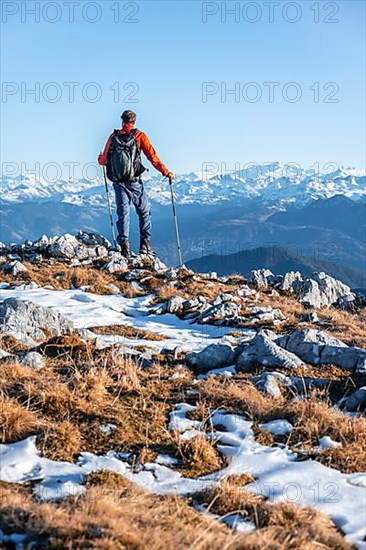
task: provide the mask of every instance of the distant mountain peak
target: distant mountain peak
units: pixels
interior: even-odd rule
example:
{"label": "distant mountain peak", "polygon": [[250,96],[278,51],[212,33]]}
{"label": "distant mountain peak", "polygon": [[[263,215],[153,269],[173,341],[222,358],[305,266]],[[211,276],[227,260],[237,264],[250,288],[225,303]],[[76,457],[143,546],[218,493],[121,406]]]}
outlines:
{"label": "distant mountain peak", "polygon": [[[366,196],[366,172],[360,169],[340,167],[330,172],[317,173],[281,162],[272,162],[261,165],[252,165],[242,170],[213,173],[202,171],[192,171],[186,174],[177,174],[174,187],[177,202],[183,204],[209,204],[232,203],[239,204],[252,198],[266,204],[303,206],[313,200],[330,198],[339,194],[355,201]],[[2,200],[4,204],[51,201],[72,201],[73,195],[84,203],[91,199],[95,203],[95,194],[104,195],[104,182],[97,178],[92,180],[85,178],[53,181],[49,182],[37,178],[32,174],[24,173],[15,177],[7,176],[0,177]],[[168,204],[170,200],[167,183],[160,175],[148,175],[145,179],[152,200],[160,204]]]}

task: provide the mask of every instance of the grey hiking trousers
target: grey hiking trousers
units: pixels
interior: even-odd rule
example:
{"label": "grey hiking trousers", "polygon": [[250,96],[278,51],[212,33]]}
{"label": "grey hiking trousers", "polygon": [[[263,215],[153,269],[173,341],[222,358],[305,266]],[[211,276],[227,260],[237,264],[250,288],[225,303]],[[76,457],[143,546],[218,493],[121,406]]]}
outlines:
{"label": "grey hiking trousers", "polygon": [[128,241],[129,237],[130,215],[130,210],[131,202],[134,206],[139,219],[140,239],[150,241],[151,237],[151,212],[149,200],[142,181],[137,182],[123,183],[113,183],[115,193],[117,213],[117,221],[116,225],[118,234],[117,239],[118,243],[122,245]]}

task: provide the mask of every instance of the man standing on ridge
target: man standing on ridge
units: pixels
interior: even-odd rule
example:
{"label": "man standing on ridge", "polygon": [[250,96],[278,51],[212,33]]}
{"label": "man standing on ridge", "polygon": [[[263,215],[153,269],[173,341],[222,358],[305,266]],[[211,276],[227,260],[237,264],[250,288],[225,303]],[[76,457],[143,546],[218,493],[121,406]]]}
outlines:
{"label": "man standing on ridge", "polygon": [[142,132],[134,127],[137,116],[132,110],[125,110],[122,114],[122,128],[113,132],[109,137],[103,152],[98,157],[99,164],[107,167],[107,176],[113,183],[116,198],[117,216],[117,241],[124,256],[128,258],[130,254],[129,235],[129,210],[132,202],[139,218],[140,240],[140,254],[148,254],[153,252],[151,246],[151,214],[149,200],[140,176],[146,170],[141,163],[141,150],[151,163],[163,176],[173,179],[173,175],[160,160],[156,152],[145,133]]}

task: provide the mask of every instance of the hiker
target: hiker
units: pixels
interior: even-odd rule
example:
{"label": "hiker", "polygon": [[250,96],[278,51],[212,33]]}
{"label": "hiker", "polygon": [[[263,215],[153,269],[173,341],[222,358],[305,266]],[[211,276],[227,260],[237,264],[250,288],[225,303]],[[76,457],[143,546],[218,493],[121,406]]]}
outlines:
{"label": "hiker", "polygon": [[116,198],[117,218],[117,242],[124,257],[130,257],[129,232],[129,210],[132,202],[139,218],[140,240],[139,254],[153,254],[151,243],[151,214],[149,200],[141,178],[142,173],[146,170],[141,161],[141,150],[154,167],[165,177],[174,178],[174,174],[168,170],[158,157],[146,134],[134,127],[137,116],[132,110],[125,110],[122,114],[122,129],[116,130],[110,135],[103,151],[98,158],[99,164],[107,167],[107,176],[113,183]]}

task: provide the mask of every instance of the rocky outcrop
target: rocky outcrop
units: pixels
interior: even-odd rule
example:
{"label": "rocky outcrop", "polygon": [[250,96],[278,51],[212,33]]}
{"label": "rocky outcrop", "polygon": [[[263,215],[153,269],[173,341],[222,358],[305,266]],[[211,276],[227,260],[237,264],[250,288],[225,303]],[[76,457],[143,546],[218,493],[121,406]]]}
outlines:
{"label": "rocky outcrop", "polygon": [[306,395],[312,390],[316,388],[321,389],[329,388],[332,383],[332,381],[328,379],[307,377],[291,376],[276,371],[264,372],[250,379],[261,392],[265,393],[274,397],[280,397],[282,394],[282,387],[284,387],[291,391],[293,394]]}
{"label": "rocky outcrop", "polygon": [[147,269],[153,272],[167,271],[167,266],[157,258],[153,258],[149,256],[137,255],[132,254],[127,261],[118,251],[112,250],[110,242],[104,236],[90,232],[80,231],[76,236],[66,234],[59,236],[48,237],[44,235],[36,241],[26,241],[21,244],[4,245],[0,243],[0,268],[15,276],[28,269],[20,262],[24,261],[36,264],[44,262],[51,264],[56,261],[76,265],[92,265],[99,268],[103,267],[110,273],[132,271],[137,269],[142,271]]}
{"label": "rocky outcrop", "polygon": [[291,379],[284,374],[273,371],[269,373],[265,372],[250,379],[254,383],[258,390],[272,397],[277,398],[282,396],[281,385],[286,386],[291,386]]}
{"label": "rocky outcrop", "polygon": [[87,246],[81,242],[76,237],[66,234],[57,238],[50,246],[47,253],[52,257],[69,260],[74,259],[78,261],[82,261],[107,257],[108,251],[106,247],[102,245],[91,246]]}
{"label": "rocky outcrop", "polygon": [[296,287],[298,287],[298,283],[300,283],[303,281],[301,273],[297,271],[292,271],[285,273],[284,277],[277,277],[277,286],[280,290],[285,291],[292,290],[290,291],[295,291]]}
{"label": "rocky outcrop", "polygon": [[250,278],[252,283],[258,288],[265,289],[269,287],[276,288],[281,291],[291,292],[296,298],[300,302],[306,307],[319,308],[335,306],[345,309],[350,309],[355,305],[356,296],[351,290],[349,286],[323,272],[315,272],[309,277],[303,277],[299,271],[291,271],[279,276],[275,276],[269,269],[261,269],[259,270],[252,270]]}
{"label": "rocky outcrop", "polygon": [[[247,296],[253,297],[253,291],[244,287],[242,296],[239,291],[232,294],[223,293],[210,302],[200,295],[189,300],[185,300],[179,296],[175,296],[153,308],[151,312],[157,314],[174,313],[185,319],[189,319],[196,323],[231,326],[237,327],[260,324],[271,324],[275,325],[285,322],[286,318],[280,308],[274,308],[271,306],[261,306],[251,305],[253,301],[248,305]],[[130,272],[126,277],[128,279],[131,274]]]}
{"label": "rocky outcrop", "polygon": [[238,290],[237,289],[236,294],[242,298],[253,297],[258,297],[258,295],[257,291],[251,288],[246,284],[242,284]]}
{"label": "rocky outcrop", "polygon": [[194,370],[195,374],[202,374],[212,370],[233,365],[235,361],[235,354],[231,347],[227,345],[216,344],[212,344],[201,351],[197,353],[189,353],[186,357],[187,365]]}
{"label": "rocky outcrop", "polygon": [[173,296],[152,310],[152,313],[159,314],[163,314],[168,313],[175,314],[182,313],[184,308],[184,304],[186,303],[186,300],[180,296]]}
{"label": "rocky outcrop", "polygon": [[240,320],[241,310],[240,305],[232,301],[226,301],[212,306],[206,309],[197,317],[196,316],[195,322],[203,324],[222,325],[236,325]]}
{"label": "rocky outcrop", "polygon": [[183,304],[183,313],[185,318],[194,318],[207,308],[207,301],[205,297],[198,295],[197,297],[187,300]]}
{"label": "rocky outcrop", "polygon": [[20,360],[20,363],[25,366],[32,370],[38,370],[42,369],[45,365],[45,361],[43,356],[39,353],[34,351],[29,351],[22,356]]}
{"label": "rocky outcrop", "polygon": [[29,338],[42,341],[47,339],[50,335],[55,336],[72,332],[74,328],[72,322],[53,309],[39,305],[29,301],[24,301],[17,298],[9,298],[0,304],[0,332],[7,334],[11,334],[18,338]]}
{"label": "rocky outcrop", "polygon": [[248,322],[253,323],[270,323],[275,325],[286,321],[286,318],[282,311],[278,308],[274,308],[270,306],[247,306],[247,312],[252,313],[251,317],[248,320]]}
{"label": "rocky outcrop", "polygon": [[77,240],[83,244],[87,246],[97,247],[100,246],[110,250],[112,244],[103,236],[99,234],[95,233],[89,233],[85,231],[80,231],[77,235]]}
{"label": "rocky outcrop", "polygon": [[16,276],[21,273],[25,273],[29,270],[18,260],[13,260],[9,262],[0,263],[0,267],[4,272],[14,276]]}
{"label": "rocky outcrop", "polygon": [[12,255],[18,254],[20,258],[12,258],[20,260],[24,259],[29,262],[32,263],[46,259],[54,258],[63,261],[85,262],[93,260],[107,257],[111,246],[108,240],[99,234],[80,231],[76,236],[65,234],[61,236],[48,237],[44,235],[34,242],[30,241],[26,241],[22,244],[5,246],[1,249],[0,253],[4,255],[7,254],[10,259]]}
{"label": "rocky outcrop", "polygon": [[241,315],[241,299],[228,294],[221,294],[209,303],[203,296],[198,296],[189,300],[186,300],[179,296],[174,296],[162,303],[152,309],[151,312],[157,314],[174,313],[185,319],[190,319],[193,323],[233,326],[237,326],[244,319]]}
{"label": "rocky outcrop", "polygon": [[335,305],[341,300],[347,298],[348,307],[350,303],[354,301],[356,297],[351,291],[350,287],[328,275],[323,272],[319,273],[314,273],[311,278],[305,278],[302,283],[295,291],[298,300],[307,307],[311,307],[320,308]]}
{"label": "rocky outcrop", "polygon": [[276,276],[268,269],[259,269],[257,270],[252,270],[250,274],[250,279],[253,284],[258,288],[267,288],[272,285],[276,282]]}
{"label": "rocky outcrop", "polygon": [[298,272],[291,271],[282,276],[277,276],[274,286],[282,291],[287,291],[292,293],[296,299],[306,307],[319,308],[337,306],[346,309],[352,308],[356,300],[356,296],[347,285],[323,272],[314,273],[309,277],[304,277]]}
{"label": "rocky outcrop", "polygon": [[366,386],[363,386],[355,391],[349,396],[341,400],[339,404],[340,407],[350,412],[361,412],[366,410]]}
{"label": "rocky outcrop", "polygon": [[274,342],[275,334],[270,331],[265,330],[261,330],[253,339],[249,345],[247,345],[239,356],[237,362],[238,369],[244,371],[250,371],[259,365],[276,368],[287,369],[293,369],[305,366],[302,360],[294,354],[282,348]]}
{"label": "rocky outcrop", "polygon": [[114,251],[109,254],[109,261],[105,264],[104,269],[110,273],[125,272],[128,268],[128,261],[124,258],[120,252],[119,252]]}
{"label": "rocky outcrop", "polygon": [[275,342],[282,348],[298,356],[304,361],[314,365],[334,364],[345,370],[360,372],[366,372],[366,350],[355,347],[348,346],[340,340],[325,332],[314,329],[304,329],[295,331],[289,335],[285,335],[278,338]]}

